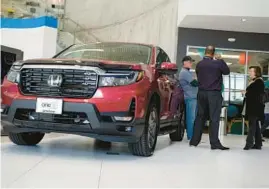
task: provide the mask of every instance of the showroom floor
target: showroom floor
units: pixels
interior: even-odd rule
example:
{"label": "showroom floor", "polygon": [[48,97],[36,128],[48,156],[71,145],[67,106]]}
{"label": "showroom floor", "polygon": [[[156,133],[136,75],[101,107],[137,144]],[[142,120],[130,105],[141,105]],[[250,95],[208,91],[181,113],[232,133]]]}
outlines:
{"label": "showroom floor", "polygon": [[148,158],[136,157],[129,154],[127,146],[122,144],[112,144],[112,146],[96,143],[93,139],[76,136],[64,135],[56,137],[47,137],[41,142],[39,146],[33,147],[16,146],[2,138],[1,151],[2,151],[1,168],[2,187],[9,187],[13,188],[20,187],[35,188],[60,187],[64,188],[97,187],[204,187],[269,187],[268,174],[269,176],[269,141],[265,142],[264,147],[262,151],[253,150],[249,151],[243,151],[244,138],[240,136],[230,136],[224,137],[224,143],[232,148],[230,151],[210,151],[208,143],[208,135],[204,136],[202,144],[198,148],[189,147],[186,140],[180,143],[170,143],[169,138],[165,136],[159,138],[156,152],[153,156]]}

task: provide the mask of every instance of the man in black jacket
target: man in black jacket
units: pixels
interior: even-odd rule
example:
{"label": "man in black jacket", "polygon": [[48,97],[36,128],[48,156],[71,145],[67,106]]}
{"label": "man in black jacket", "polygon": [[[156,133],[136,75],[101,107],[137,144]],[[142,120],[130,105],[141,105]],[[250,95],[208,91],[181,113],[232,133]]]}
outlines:
{"label": "man in black jacket", "polygon": [[208,46],[205,51],[205,56],[202,61],[197,64],[196,70],[198,81],[198,94],[197,99],[198,111],[197,116],[195,121],[194,130],[193,136],[190,142],[190,146],[196,146],[200,143],[203,131],[203,127],[205,123],[208,118],[210,119],[210,128],[209,132],[211,148],[212,149],[228,150],[229,148],[225,147],[220,143],[218,135],[219,131],[219,124],[222,105],[223,98],[221,93],[223,81],[222,75],[230,75],[230,70],[226,63],[221,59],[220,55],[215,56],[215,47],[211,46]]}

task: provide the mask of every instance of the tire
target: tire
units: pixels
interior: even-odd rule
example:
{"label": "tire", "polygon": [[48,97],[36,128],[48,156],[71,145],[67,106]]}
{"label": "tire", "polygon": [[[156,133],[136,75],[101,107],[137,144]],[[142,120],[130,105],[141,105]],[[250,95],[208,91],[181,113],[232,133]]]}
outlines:
{"label": "tire", "polygon": [[43,138],[45,134],[43,133],[8,133],[9,137],[10,140],[14,143],[18,145],[35,145],[39,143]]}
{"label": "tire", "polygon": [[149,107],[146,116],[146,120],[145,127],[143,133],[141,137],[137,143],[129,143],[129,149],[133,155],[147,157],[153,155],[156,146],[157,140],[157,138],[159,130],[159,123],[160,123],[158,110],[156,105],[153,102]]}
{"label": "tire", "polygon": [[181,114],[179,123],[177,128],[175,132],[174,133],[170,133],[170,135],[169,136],[171,141],[182,141],[184,137],[185,129],[185,115],[184,110],[182,114]]}

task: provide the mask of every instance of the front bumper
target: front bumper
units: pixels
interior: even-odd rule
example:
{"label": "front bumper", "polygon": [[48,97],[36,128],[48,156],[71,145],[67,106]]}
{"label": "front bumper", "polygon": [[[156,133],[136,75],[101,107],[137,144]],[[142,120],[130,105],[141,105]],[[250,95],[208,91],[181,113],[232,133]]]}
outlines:
{"label": "front bumper", "polygon": [[[78,124],[55,122],[51,119],[41,119],[33,120],[21,119],[20,116],[18,118],[18,112],[22,109],[25,111],[34,111],[36,106],[36,100],[30,100],[14,99],[11,105],[8,109],[5,120],[6,124],[3,125],[4,130],[8,132],[20,133],[23,132],[42,132],[46,133],[55,132],[80,135],[86,136],[98,139],[105,141],[116,142],[134,142],[138,141],[142,134],[144,129],[145,121],[144,119],[134,119],[129,122],[119,122],[107,118],[115,116],[125,116],[124,112],[114,113],[112,112],[100,113],[94,104],[84,103],[78,103],[64,102],[63,107],[63,112],[82,113],[86,115],[88,122],[87,124]],[[130,113],[126,112],[126,116]]]}

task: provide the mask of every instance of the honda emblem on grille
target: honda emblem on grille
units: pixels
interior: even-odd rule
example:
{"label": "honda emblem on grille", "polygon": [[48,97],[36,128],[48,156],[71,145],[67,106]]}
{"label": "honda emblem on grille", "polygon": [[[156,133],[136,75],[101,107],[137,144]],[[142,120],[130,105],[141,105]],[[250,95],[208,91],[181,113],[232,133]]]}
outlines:
{"label": "honda emblem on grille", "polygon": [[62,75],[56,74],[55,75],[51,75],[48,77],[47,84],[51,87],[60,87],[63,81],[63,79]]}

